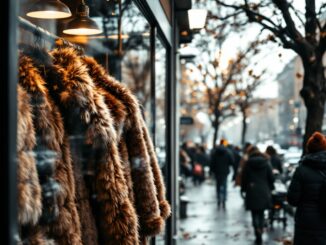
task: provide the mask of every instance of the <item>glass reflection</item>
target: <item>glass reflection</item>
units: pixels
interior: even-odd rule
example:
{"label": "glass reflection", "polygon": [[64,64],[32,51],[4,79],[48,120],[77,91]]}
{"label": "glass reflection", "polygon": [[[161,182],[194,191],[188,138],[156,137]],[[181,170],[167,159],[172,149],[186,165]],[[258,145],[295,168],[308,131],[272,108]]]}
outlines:
{"label": "glass reflection", "polygon": [[[167,52],[161,41],[157,35],[155,41],[155,103],[156,107],[155,114],[155,141],[156,151],[158,158],[159,163],[166,182],[167,173],[166,154],[166,82],[167,78],[166,73]],[[164,233],[156,237],[156,245],[164,244],[165,232]]]}

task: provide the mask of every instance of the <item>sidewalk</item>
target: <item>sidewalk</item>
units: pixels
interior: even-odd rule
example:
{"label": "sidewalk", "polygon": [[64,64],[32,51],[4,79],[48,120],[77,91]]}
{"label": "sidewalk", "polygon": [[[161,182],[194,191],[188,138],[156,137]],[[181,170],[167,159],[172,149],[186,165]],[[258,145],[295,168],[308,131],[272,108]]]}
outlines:
{"label": "sidewalk", "polygon": [[[243,201],[239,193],[239,188],[234,188],[232,183],[228,183],[228,199],[226,211],[220,210],[218,212],[217,207],[215,189],[215,183],[211,181],[207,181],[200,186],[194,187],[190,181],[187,184],[187,195],[191,201],[188,205],[188,218],[180,220],[180,234],[182,237],[178,244],[185,245],[250,245],[254,244],[254,236],[251,225],[251,217],[249,212],[245,211],[243,205]],[[291,239],[293,231],[293,219],[289,215],[288,220],[288,227],[284,231],[281,223],[274,222],[274,231],[268,231],[263,235],[264,244],[276,245],[283,244],[285,240]]]}

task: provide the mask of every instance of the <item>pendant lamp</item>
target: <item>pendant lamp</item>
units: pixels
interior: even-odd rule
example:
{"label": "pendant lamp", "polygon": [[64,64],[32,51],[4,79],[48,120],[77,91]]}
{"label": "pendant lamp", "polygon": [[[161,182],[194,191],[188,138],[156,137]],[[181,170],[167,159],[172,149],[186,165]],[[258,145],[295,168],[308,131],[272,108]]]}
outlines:
{"label": "pendant lamp", "polygon": [[82,0],[80,5],[77,8],[76,13],[76,17],[68,23],[66,28],[63,32],[63,33],[71,35],[93,35],[102,33],[102,31],[98,26],[95,21],[90,18],[89,15],[89,7],[85,4],[84,0]]}
{"label": "pendant lamp", "polygon": [[29,10],[26,15],[33,18],[46,19],[60,19],[69,17],[72,15],[68,6],[65,5],[65,4],[58,0],[40,0],[33,4],[32,6]]}

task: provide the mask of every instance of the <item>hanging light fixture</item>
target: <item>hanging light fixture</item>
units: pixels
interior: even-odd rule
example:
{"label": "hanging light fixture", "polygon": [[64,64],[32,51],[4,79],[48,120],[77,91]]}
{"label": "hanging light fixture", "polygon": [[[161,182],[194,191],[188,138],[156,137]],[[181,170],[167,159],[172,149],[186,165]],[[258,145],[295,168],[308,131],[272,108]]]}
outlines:
{"label": "hanging light fixture", "polygon": [[192,9],[188,10],[189,28],[193,30],[198,30],[204,28],[205,26],[207,14],[207,10],[203,9]]}
{"label": "hanging light fixture", "polygon": [[65,5],[65,4],[58,0],[40,0],[33,4],[32,6],[29,10],[26,15],[33,18],[48,19],[60,19],[69,17],[72,15],[68,6]]}
{"label": "hanging light fixture", "polygon": [[63,33],[71,35],[93,35],[102,33],[102,31],[98,26],[94,20],[92,20],[89,16],[89,7],[85,4],[84,0],[82,0],[80,5],[77,8],[76,13],[76,17],[67,24],[67,28],[63,31]]}

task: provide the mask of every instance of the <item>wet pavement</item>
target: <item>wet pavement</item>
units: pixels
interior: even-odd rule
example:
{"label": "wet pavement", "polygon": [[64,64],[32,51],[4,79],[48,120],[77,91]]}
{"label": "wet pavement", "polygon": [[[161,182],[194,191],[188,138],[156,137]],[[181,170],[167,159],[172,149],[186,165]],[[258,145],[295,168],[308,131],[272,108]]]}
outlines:
{"label": "wet pavement", "polygon": [[[190,180],[186,183],[187,187],[186,195],[190,200],[187,211],[187,218],[180,220],[180,237],[178,244],[183,245],[250,245],[254,244],[254,236],[251,224],[251,217],[249,212],[244,209],[243,200],[240,195],[239,187],[234,188],[232,183],[228,183],[228,198],[226,210],[218,210],[217,207],[215,189],[215,183],[209,179],[200,186],[193,186]],[[263,236],[264,244],[278,245],[281,244],[291,244],[293,229],[293,221],[292,217],[288,215],[288,225],[286,229],[283,229],[283,224],[275,222],[274,229],[267,228]]]}

